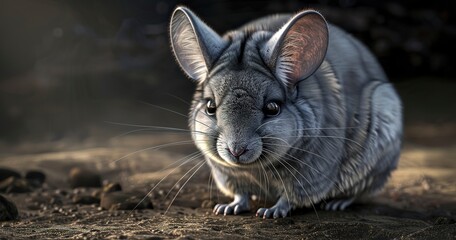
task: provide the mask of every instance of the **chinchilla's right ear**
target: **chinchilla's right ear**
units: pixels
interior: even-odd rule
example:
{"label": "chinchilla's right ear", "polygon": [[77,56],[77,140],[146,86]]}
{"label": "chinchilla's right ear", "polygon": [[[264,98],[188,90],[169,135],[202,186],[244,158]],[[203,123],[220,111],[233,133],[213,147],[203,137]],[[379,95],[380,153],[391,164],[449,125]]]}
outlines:
{"label": "chinchilla's right ear", "polygon": [[181,6],[176,8],[173,13],[170,24],[170,38],[173,52],[179,64],[186,74],[192,79],[199,81],[204,81],[206,78],[210,68],[212,67],[215,61],[226,47],[227,42],[195,15],[193,12],[186,8]]}
{"label": "chinchilla's right ear", "polygon": [[260,52],[265,62],[276,75],[277,78],[290,88],[294,87],[296,83],[308,77],[314,73],[323,62],[328,48],[329,34],[328,26],[323,16],[318,12],[311,10],[306,10],[297,14],[293,17],[278,31],[270,38],[262,48]]}

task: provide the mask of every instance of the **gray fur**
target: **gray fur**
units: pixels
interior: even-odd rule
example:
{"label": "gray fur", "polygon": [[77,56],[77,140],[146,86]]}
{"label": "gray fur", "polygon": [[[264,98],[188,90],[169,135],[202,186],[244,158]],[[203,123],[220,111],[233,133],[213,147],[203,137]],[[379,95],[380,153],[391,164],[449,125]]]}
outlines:
{"label": "gray fur", "polygon": [[[358,41],[337,27],[326,23],[322,16],[314,11],[304,11],[294,15],[279,15],[259,19],[221,37],[201,33],[210,29],[189,10],[183,7],[175,9],[174,16],[188,17],[184,20],[191,24],[195,43],[181,44],[177,40],[180,34],[175,19],[171,20],[171,35],[173,50],[184,71],[198,83],[189,119],[189,123],[196,145],[205,155],[215,181],[220,190],[227,195],[236,198],[231,204],[218,204],[214,209],[215,214],[236,214],[249,210],[248,198],[252,195],[277,201],[271,208],[260,208],[256,214],[262,217],[285,217],[293,208],[308,207],[323,201],[327,202],[326,209],[331,210],[343,209],[357,198],[374,193],[382,188],[390,174],[396,167],[400,152],[402,133],[402,112],[401,101],[380,66],[370,52]],[[194,68],[181,62],[182,54],[192,54],[205,61],[207,74],[203,76]],[[276,116],[266,116],[262,109],[271,101],[280,101],[282,111]],[[208,99],[214,100],[217,107],[213,116],[205,112]],[[229,152],[247,149],[241,156],[235,156]],[[304,49],[305,53],[295,52],[299,49]],[[200,46],[194,49],[187,46]]]}

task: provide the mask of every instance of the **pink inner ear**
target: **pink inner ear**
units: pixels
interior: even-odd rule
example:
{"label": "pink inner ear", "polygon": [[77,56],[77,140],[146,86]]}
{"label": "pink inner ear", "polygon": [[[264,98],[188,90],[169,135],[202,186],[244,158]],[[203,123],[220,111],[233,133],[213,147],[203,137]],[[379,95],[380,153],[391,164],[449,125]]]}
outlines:
{"label": "pink inner ear", "polygon": [[278,77],[287,83],[293,85],[297,82],[310,76],[320,65],[325,58],[328,42],[328,30],[325,21],[322,16],[315,12],[311,12],[303,15],[289,27],[282,38],[282,42],[276,64],[276,70]]}

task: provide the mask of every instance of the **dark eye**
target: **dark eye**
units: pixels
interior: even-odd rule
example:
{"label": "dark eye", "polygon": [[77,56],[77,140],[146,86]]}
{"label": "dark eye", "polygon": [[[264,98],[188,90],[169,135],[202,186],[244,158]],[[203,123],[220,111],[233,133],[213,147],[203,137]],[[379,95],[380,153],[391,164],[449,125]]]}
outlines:
{"label": "dark eye", "polygon": [[267,103],[263,111],[264,111],[265,115],[270,116],[277,116],[280,112],[280,107],[278,103],[274,102],[270,102],[268,103]]}
{"label": "dark eye", "polygon": [[216,107],[215,103],[212,99],[208,99],[210,100],[207,100],[206,108],[206,112],[207,114],[212,116],[213,115],[214,115],[216,111]]}

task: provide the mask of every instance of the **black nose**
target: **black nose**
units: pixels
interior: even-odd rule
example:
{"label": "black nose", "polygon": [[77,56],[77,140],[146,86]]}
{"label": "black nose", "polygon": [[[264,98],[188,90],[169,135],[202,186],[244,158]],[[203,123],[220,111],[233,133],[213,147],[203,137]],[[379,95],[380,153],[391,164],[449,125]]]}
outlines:
{"label": "black nose", "polygon": [[236,147],[232,148],[228,148],[227,150],[236,158],[238,158],[246,152],[248,150],[244,147]]}

